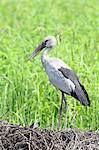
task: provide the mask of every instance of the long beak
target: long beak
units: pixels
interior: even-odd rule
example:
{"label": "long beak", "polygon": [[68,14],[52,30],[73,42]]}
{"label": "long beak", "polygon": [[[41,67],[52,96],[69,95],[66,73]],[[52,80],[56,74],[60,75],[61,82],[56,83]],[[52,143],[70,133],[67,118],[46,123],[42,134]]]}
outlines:
{"label": "long beak", "polygon": [[29,59],[31,61],[44,47],[45,49],[45,44],[42,42],[34,51],[31,55]]}

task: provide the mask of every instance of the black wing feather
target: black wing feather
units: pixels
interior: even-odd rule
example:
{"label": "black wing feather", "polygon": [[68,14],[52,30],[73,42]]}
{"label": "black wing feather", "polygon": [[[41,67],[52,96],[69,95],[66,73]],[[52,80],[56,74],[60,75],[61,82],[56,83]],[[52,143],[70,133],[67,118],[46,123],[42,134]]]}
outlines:
{"label": "black wing feather", "polygon": [[79,78],[78,77],[74,71],[66,68],[60,67],[62,68],[57,69],[60,71],[61,71],[61,72],[64,76],[65,77],[69,79],[74,83],[75,87],[75,91],[73,91],[71,92],[71,96],[72,96],[78,100],[84,105],[86,105],[90,106],[90,102],[87,91],[86,91],[84,87],[80,82]]}

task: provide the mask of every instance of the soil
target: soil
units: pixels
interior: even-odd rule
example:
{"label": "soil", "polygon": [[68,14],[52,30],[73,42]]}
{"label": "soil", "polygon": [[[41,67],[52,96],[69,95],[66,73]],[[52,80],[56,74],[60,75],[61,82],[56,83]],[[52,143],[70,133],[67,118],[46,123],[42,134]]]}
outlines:
{"label": "soil", "polygon": [[3,121],[0,121],[0,150],[99,150],[99,132],[87,131],[81,131],[77,129],[68,129],[64,131],[54,131],[45,129],[41,129],[35,126],[28,127],[24,127],[16,125],[13,125]]}

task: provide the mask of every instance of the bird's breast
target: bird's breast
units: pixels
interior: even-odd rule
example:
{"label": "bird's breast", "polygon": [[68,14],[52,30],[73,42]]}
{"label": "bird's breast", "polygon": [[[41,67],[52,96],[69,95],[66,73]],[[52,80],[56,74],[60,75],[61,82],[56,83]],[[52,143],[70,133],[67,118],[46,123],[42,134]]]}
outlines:
{"label": "bird's breast", "polygon": [[75,87],[71,80],[65,78],[62,73],[57,69],[60,67],[57,66],[56,68],[54,63],[54,66],[53,63],[49,62],[45,62],[47,63],[43,63],[43,65],[48,76],[50,81],[54,86],[62,91],[67,93],[70,94],[71,92]]}

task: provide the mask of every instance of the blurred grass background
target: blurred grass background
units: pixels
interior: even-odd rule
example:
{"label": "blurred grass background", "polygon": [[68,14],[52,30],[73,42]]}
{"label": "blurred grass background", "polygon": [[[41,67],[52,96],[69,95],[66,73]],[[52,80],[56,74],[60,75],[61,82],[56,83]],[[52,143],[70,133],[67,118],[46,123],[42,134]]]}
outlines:
{"label": "blurred grass background", "polygon": [[[67,116],[68,128],[69,126],[75,110],[77,113],[75,124],[75,128],[87,129],[91,129],[96,130],[99,126],[99,0],[86,0],[88,1],[80,0],[56,0],[58,1],[50,0],[19,0],[1,0],[0,3],[0,119],[10,121],[8,122],[24,125],[30,125],[36,121],[40,122],[40,126],[43,128],[57,128],[58,117],[59,113],[60,100],[61,96],[59,91],[54,88],[50,84],[42,66],[40,59],[41,54],[38,56],[36,58],[32,63],[28,61],[28,58],[36,46],[40,43],[42,39],[48,35],[54,35],[60,40],[59,44],[52,53],[51,55],[61,58],[63,60],[75,70],[88,92],[91,102],[91,107],[87,108],[81,105],[79,102],[68,96],[67,95],[67,99],[69,107],[69,111]],[[62,127],[64,120],[64,114],[63,112],[62,123]]]}

